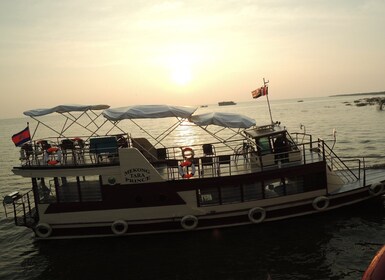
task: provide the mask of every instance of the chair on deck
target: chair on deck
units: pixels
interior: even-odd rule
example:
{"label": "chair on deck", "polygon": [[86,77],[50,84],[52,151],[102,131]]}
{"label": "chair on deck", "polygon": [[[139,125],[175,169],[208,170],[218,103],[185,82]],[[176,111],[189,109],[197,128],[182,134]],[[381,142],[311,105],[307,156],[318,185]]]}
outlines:
{"label": "chair on deck", "polygon": [[[107,137],[91,138],[90,141],[90,152],[91,156],[92,154],[96,156],[96,163],[98,163],[103,160],[108,159],[111,163],[116,157],[117,159],[118,151],[118,145],[116,137],[112,136],[111,137]],[[92,156],[91,159],[92,161]]]}
{"label": "chair on deck", "polygon": [[215,146],[211,144],[203,144],[202,147],[204,156],[201,158],[201,162],[202,166],[201,175],[205,174],[204,173],[205,167],[209,166],[210,168],[211,166],[212,174],[214,174],[214,169],[216,162],[215,158],[216,154],[215,150]]}
{"label": "chair on deck", "polygon": [[74,149],[76,161],[78,163],[84,163],[85,161],[84,156],[86,144],[84,140],[78,137],[77,137],[73,139],[74,143]]}
{"label": "chair on deck", "polygon": [[217,158],[217,173],[219,177],[222,172],[221,171],[221,165],[228,165],[228,175],[231,175],[231,156],[229,155],[219,155]]}
{"label": "chair on deck", "polygon": [[167,169],[168,179],[173,179],[178,178],[179,170],[179,160],[175,159],[170,159],[166,161]]}
{"label": "chair on deck", "polygon": [[75,165],[76,161],[75,156],[75,145],[73,141],[69,139],[63,139],[61,142],[60,147],[62,151],[62,154],[64,162],[67,163],[68,157],[69,154],[72,158],[72,161]]}
{"label": "chair on deck", "polygon": [[25,161],[25,162],[28,166],[31,162],[31,156],[32,158],[34,153],[33,151],[33,147],[31,143],[26,143],[21,146],[20,155],[20,160]]}
{"label": "chair on deck", "polygon": [[211,144],[203,144],[202,147],[204,156],[206,157],[209,156],[215,156],[216,152],[215,151],[215,146]]}
{"label": "chair on deck", "polygon": [[168,158],[167,148],[157,148],[156,151],[158,161],[166,161]]}

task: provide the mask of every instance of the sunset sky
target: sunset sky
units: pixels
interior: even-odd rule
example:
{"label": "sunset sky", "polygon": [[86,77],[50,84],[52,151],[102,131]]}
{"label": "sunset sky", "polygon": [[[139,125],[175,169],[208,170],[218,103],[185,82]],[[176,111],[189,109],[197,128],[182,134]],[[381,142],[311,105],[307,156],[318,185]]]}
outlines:
{"label": "sunset sky", "polygon": [[189,1],[121,0],[68,0],[64,1],[44,0],[37,1],[1,0],[0,5],[0,118],[23,117],[22,112],[29,109],[51,107],[61,104],[107,104],[113,107],[142,104],[158,104],[191,105],[210,104],[225,100],[232,100],[238,102],[251,100],[251,91],[261,85],[264,77],[270,81],[269,99],[302,98],[347,93],[385,91],[385,0],[366,1],[354,0],[345,1],[309,0],[254,0]]}

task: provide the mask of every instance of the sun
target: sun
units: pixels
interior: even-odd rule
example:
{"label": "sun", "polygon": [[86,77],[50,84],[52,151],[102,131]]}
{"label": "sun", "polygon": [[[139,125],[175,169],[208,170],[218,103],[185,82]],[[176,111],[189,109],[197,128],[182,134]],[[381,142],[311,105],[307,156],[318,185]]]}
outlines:
{"label": "sun", "polygon": [[188,84],[192,81],[192,76],[191,69],[190,69],[187,67],[177,67],[171,71],[171,79],[175,84],[179,85],[184,86]]}
{"label": "sun", "polygon": [[170,72],[170,78],[173,83],[180,86],[185,86],[190,84],[193,79],[193,67],[194,61],[193,56],[186,53],[179,53],[171,55],[167,58],[167,66]]}

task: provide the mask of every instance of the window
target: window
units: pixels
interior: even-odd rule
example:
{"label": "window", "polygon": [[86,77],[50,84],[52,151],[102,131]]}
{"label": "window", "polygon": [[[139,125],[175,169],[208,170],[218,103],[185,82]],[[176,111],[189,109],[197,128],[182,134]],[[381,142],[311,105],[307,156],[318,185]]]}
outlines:
{"label": "window", "polygon": [[93,176],[84,176],[79,178],[79,179],[82,201],[100,201],[102,200],[100,183],[99,178],[99,176],[95,175]]}
{"label": "window", "polygon": [[230,203],[234,203],[241,202],[242,200],[242,198],[241,189],[239,185],[235,186],[229,186],[221,187],[221,202],[224,204]]}
{"label": "window", "polygon": [[266,180],[264,183],[265,198],[270,198],[280,196],[282,196],[286,194],[285,185],[285,179],[283,178],[275,178],[277,179]]}
{"label": "window", "polygon": [[252,182],[254,183],[243,184],[243,191],[244,201],[256,200],[264,198],[263,197],[262,190],[262,186],[261,182]]}
{"label": "window", "polygon": [[286,190],[287,195],[294,194],[296,194],[304,192],[304,180],[302,176],[297,176],[299,177],[291,177],[285,178]]}
{"label": "window", "polygon": [[267,154],[272,153],[271,149],[270,140],[268,137],[265,137],[257,139],[257,143],[258,147],[259,150],[261,155],[263,155]]}
{"label": "window", "polygon": [[273,180],[268,180],[264,182],[265,190],[265,197],[268,198],[280,196],[296,194],[305,192],[304,191],[304,178],[301,176],[298,176],[294,177],[288,177],[272,179]]}
{"label": "window", "polygon": [[75,177],[60,177],[58,178],[57,179],[57,194],[59,202],[79,202],[80,198],[78,190],[77,178]]}
{"label": "window", "polygon": [[200,206],[217,205],[219,205],[220,202],[219,197],[219,193],[218,188],[208,188],[203,190],[199,189],[198,191],[199,201]]}
{"label": "window", "polygon": [[49,203],[56,200],[54,189],[50,183],[47,187],[47,185],[44,178],[37,178],[37,182],[39,198],[39,202],[42,203]]}
{"label": "window", "polygon": [[77,202],[96,201],[100,201],[102,200],[100,183],[99,176],[93,176],[71,177],[64,177],[56,178],[56,191],[58,202]]}

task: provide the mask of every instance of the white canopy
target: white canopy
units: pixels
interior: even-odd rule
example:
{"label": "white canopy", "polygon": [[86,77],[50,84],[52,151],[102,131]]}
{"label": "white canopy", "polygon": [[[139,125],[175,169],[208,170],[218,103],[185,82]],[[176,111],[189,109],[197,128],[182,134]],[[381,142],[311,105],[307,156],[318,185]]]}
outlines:
{"label": "white canopy", "polygon": [[111,106],[107,105],[77,105],[73,104],[75,105],[59,105],[55,107],[51,108],[41,109],[37,109],[29,110],[24,112],[24,115],[32,117],[42,116],[56,112],[57,113],[78,112],[83,112],[89,110],[102,110],[107,109]]}
{"label": "white canopy", "polygon": [[231,113],[219,112],[211,112],[213,113],[208,113],[197,115],[193,115],[189,120],[195,124],[199,126],[216,125],[224,127],[233,128],[248,128],[256,124],[255,120],[243,115]]}
{"label": "white canopy", "polygon": [[127,107],[115,108],[108,109],[103,111],[103,116],[109,120],[113,120],[115,121],[125,119],[132,119],[155,118],[177,117],[182,118],[188,118],[198,109],[195,107],[180,106],[158,105],[139,105],[135,106],[131,106]]}

